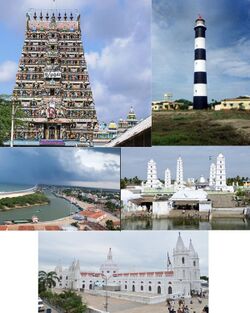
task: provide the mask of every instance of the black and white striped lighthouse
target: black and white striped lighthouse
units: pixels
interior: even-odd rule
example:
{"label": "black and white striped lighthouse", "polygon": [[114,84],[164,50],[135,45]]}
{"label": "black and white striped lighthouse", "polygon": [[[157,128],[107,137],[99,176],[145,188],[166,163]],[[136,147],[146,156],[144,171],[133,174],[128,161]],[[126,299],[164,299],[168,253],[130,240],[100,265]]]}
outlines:
{"label": "black and white striped lighthouse", "polygon": [[195,36],[194,57],[194,81],[193,104],[193,109],[208,109],[207,96],[207,84],[206,61],[206,57],[205,38],[206,28],[205,24],[205,20],[200,16],[196,19],[194,28],[195,32]]}

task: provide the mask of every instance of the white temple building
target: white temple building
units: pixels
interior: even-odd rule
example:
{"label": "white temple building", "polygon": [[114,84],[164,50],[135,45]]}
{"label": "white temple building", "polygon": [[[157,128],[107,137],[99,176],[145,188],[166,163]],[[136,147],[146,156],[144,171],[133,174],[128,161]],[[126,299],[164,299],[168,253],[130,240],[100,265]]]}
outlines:
{"label": "white temple building", "polygon": [[64,269],[59,265],[54,269],[60,279],[55,288],[64,288],[77,290],[81,290],[85,292],[97,292],[100,290],[110,290],[109,296],[115,296],[116,292],[124,293],[128,293],[127,297],[134,292],[133,301],[137,301],[135,295],[139,293],[145,297],[152,295],[159,296],[154,298],[154,303],[166,301],[166,298],[176,299],[182,297],[190,298],[192,292],[198,294],[202,292],[200,276],[200,272],[199,257],[193,246],[191,239],[188,247],[186,247],[180,234],[180,232],[175,247],[173,250],[171,260],[167,252],[166,268],[156,271],[146,271],[142,269],[141,271],[121,271],[117,264],[113,260],[111,248],[109,250],[106,261],[100,266],[100,270],[95,272],[91,271],[81,271],[79,261],[74,261],[68,269]]}

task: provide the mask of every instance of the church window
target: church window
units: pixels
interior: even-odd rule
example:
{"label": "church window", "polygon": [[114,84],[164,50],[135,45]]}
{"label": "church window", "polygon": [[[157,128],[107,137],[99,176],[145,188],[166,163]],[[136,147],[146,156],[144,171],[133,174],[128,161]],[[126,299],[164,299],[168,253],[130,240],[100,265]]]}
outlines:
{"label": "church window", "polygon": [[182,264],[185,264],[185,259],[186,258],[182,257]]}
{"label": "church window", "polygon": [[149,292],[153,291],[152,290],[152,287],[150,285],[148,288]]}
{"label": "church window", "polygon": [[141,291],[143,291],[143,285],[141,285]]}
{"label": "church window", "polygon": [[195,267],[196,266],[196,262],[194,260],[193,262],[193,266]]}
{"label": "church window", "polygon": [[125,285],[125,290],[127,290],[127,285]]}
{"label": "church window", "polygon": [[161,294],[161,286],[158,286],[157,289],[157,294]]}
{"label": "church window", "polygon": [[168,288],[168,294],[172,294],[172,287],[170,285]]}

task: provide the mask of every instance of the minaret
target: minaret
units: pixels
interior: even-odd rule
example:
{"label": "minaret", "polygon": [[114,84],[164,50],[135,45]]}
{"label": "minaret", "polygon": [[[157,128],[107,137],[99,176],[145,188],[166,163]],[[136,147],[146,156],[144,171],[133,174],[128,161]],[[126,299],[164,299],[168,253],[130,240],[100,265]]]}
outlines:
{"label": "minaret", "polygon": [[196,19],[194,28],[195,32],[195,36],[194,57],[194,81],[193,104],[193,109],[208,109],[207,96],[207,82],[206,63],[206,59],[205,36],[206,31],[205,20],[200,16]]}
{"label": "minaret", "polygon": [[201,288],[200,277],[200,270],[199,261],[199,257],[193,246],[192,241],[190,238],[189,249],[189,253],[190,271],[190,276],[191,290],[195,290],[199,292]]}
{"label": "minaret", "polygon": [[160,187],[161,183],[158,179],[157,176],[157,169],[155,161],[151,159],[148,163],[147,172],[147,178],[146,187],[151,188],[155,188]]}
{"label": "minaret", "polygon": [[220,153],[217,158],[216,167],[216,177],[215,186],[217,190],[221,190],[226,187],[227,187],[226,182],[226,174],[225,157],[224,158],[223,154]]}
{"label": "minaret", "polygon": [[167,168],[165,171],[165,187],[167,188],[171,187],[171,173],[170,169]]}
{"label": "minaret", "polygon": [[180,156],[177,160],[176,178],[176,183],[177,187],[183,188],[182,187],[184,186],[183,177],[183,162],[181,157]]}
{"label": "minaret", "polygon": [[210,187],[215,186],[216,172],[216,167],[215,163],[212,163],[210,166],[210,170],[209,185]]}

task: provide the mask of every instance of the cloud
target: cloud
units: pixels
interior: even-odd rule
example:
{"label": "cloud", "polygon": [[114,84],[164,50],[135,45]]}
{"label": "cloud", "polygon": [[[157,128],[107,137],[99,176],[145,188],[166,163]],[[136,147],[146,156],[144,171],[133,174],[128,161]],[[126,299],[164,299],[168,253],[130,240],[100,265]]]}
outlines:
{"label": "cloud", "polygon": [[[0,183],[9,183],[36,184],[40,183],[51,184],[70,184],[77,183],[77,185],[85,185],[88,183],[103,188],[118,188],[120,179],[120,158],[118,152],[113,153],[112,149],[104,149],[102,152],[97,149],[73,149],[69,148],[65,149],[50,148],[37,149],[21,148],[17,148],[13,150],[8,148],[0,150],[0,170],[1,174]],[[16,175],[9,176],[10,171]]]}
{"label": "cloud", "polygon": [[6,61],[0,64],[0,82],[7,82],[14,81],[17,70],[17,63],[12,61]]}
{"label": "cloud", "polygon": [[[64,234],[48,233],[39,233],[39,268],[53,269],[61,260],[63,266],[68,267],[74,259],[80,259],[81,270],[92,271],[98,271],[101,265],[106,259],[108,248],[112,248],[114,262],[118,264],[120,272],[132,270],[162,270],[166,269],[166,252],[168,251],[172,257],[173,248],[175,247],[178,236],[178,231],[159,231],[155,232],[149,231],[127,231],[122,232],[106,232],[102,233],[102,241],[98,232],[71,233]],[[208,232],[186,231],[181,234],[186,246],[189,244],[189,239],[192,238],[193,244],[201,259],[201,274],[208,274]]]}
{"label": "cloud", "polygon": [[207,64],[208,86],[208,95],[209,99],[221,99],[238,96],[244,94],[249,94],[250,67],[249,54],[250,38],[247,30],[250,24],[249,13],[249,9],[246,1],[238,2],[230,0],[223,0],[219,2],[214,0],[208,1],[194,1],[188,0],[184,2],[180,0],[173,1],[153,0],[152,48],[153,58],[153,81],[152,94],[154,100],[161,99],[166,92],[172,92],[175,99],[184,98],[191,100],[193,95],[193,65],[194,53],[193,49],[194,37],[194,33],[193,28],[195,19],[199,13],[205,18],[207,27],[206,43],[207,47]]}

